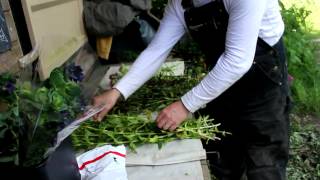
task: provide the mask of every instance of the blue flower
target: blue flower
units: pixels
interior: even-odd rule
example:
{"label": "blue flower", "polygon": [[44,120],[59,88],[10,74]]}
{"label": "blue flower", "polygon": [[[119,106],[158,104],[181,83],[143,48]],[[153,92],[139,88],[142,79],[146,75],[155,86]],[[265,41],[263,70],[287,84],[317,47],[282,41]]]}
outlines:
{"label": "blue flower", "polygon": [[8,81],[4,87],[3,88],[4,91],[11,95],[12,94],[14,94],[12,93],[16,90],[15,83],[12,81]]}
{"label": "blue flower", "polygon": [[67,72],[66,73],[69,79],[76,82],[81,82],[84,78],[84,76],[82,68],[80,66],[76,65],[73,63],[69,65],[66,69]]}

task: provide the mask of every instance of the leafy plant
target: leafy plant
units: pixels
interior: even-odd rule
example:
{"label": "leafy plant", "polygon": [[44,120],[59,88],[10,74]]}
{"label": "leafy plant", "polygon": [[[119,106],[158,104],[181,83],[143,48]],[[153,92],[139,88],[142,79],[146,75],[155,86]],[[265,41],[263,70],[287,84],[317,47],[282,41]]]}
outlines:
{"label": "leafy plant", "polygon": [[39,164],[44,160],[47,149],[55,145],[57,132],[74,119],[81,110],[83,105],[80,96],[81,91],[79,85],[74,81],[79,81],[81,77],[81,71],[72,65],[68,72],[69,76],[65,76],[63,69],[55,69],[51,74],[49,79],[38,87],[33,87],[30,83],[26,82],[19,84],[14,84],[15,79],[8,75],[0,75],[0,85],[3,89],[0,93],[0,102],[6,106],[5,110],[0,112],[0,143],[6,143],[6,145],[1,146],[0,163],[7,163],[13,166],[18,166],[31,167]]}
{"label": "leafy plant", "polygon": [[[23,165],[28,167],[40,163],[45,158],[44,155],[47,149],[55,145],[57,132],[73,120],[80,111],[81,107],[80,98],[80,87],[73,81],[66,79],[63,71],[59,69],[55,69],[51,74],[49,80],[41,87],[37,88],[33,88],[30,86],[25,85],[22,89],[18,91],[20,98],[19,107],[20,105],[20,116],[23,120],[23,150],[25,154],[22,159]],[[70,79],[74,80],[74,76]]]}
{"label": "leafy plant", "polygon": [[315,43],[313,43],[309,37],[311,30],[309,26],[307,20],[311,12],[302,7],[291,6],[291,7],[287,9],[282,5],[282,14],[284,18],[285,22],[286,28],[284,39],[286,45],[287,51],[289,73],[294,77],[294,80],[291,88],[294,101],[296,105],[296,110],[300,113],[320,113],[320,70],[319,72],[320,67],[315,58],[315,52],[318,48]]}
{"label": "leafy plant", "polygon": [[19,148],[19,143],[18,139],[19,135],[19,127],[20,121],[19,114],[18,101],[19,99],[16,93],[16,81],[14,77],[8,74],[3,74],[5,75],[0,76],[0,130],[0,163],[6,163],[10,162],[12,164],[18,164],[19,160],[19,157],[17,153]]}

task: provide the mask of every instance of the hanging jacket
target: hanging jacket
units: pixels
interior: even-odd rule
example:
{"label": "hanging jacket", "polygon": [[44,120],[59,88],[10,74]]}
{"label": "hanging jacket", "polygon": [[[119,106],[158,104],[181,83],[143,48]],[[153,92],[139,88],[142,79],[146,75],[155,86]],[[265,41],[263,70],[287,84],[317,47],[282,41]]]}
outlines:
{"label": "hanging jacket", "polygon": [[83,13],[84,15],[85,27],[87,31],[90,35],[97,36],[112,36],[120,34],[124,29],[134,18],[136,16],[143,11],[151,10],[152,5],[152,1],[148,0],[117,0],[119,1],[111,0],[94,0],[92,1],[86,1],[84,4],[84,9]]}

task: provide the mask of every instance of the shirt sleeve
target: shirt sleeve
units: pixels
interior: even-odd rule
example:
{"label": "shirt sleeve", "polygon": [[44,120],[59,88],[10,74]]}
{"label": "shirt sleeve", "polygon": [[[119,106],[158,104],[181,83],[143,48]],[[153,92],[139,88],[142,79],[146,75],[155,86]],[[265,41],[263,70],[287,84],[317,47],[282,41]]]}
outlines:
{"label": "shirt sleeve", "polygon": [[252,65],[254,57],[259,31],[264,13],[265,12],[267,0],[226,0],[226,4],[228,5],[229,21],[226,38],[225,51],[220,57],[216,65],[198,85],[184,95],[181,99],[186,108],[193,113],[203,106],[217,97],[230,87],[244,75],[249,70]]}
{"label": "shirt sleeve", "polygon": [[175,7],[177,5],[172,2],[175,0],[169,0],[168,4],[165,10],[163,18],[160,23],[160,25],[156,34],[152,41],[148,46],[139,56],[135,61],[127,74],[117,82],[114,88],[118,89],[124,97],[126,99],[139,88],[156,73],[166,59],[170,52],[173,47],[185,33],[185,29],[183,23],[176,15],[177,11]]}

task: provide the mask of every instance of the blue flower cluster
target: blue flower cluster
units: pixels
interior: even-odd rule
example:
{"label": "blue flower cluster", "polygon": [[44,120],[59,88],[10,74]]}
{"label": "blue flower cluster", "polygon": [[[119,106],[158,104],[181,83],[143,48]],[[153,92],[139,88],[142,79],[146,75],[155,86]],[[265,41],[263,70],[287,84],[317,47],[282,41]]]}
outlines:
{"label": "blue flower cluster", "polygon": [[79,65],[75,65],[75,63],[72,63],[66,67],[66,73],[68,78],[73,81],[77,82],[81,82],[84,78],[84,74],[82,69]]}
{"label": "blue flower cluster", "polygon": [[16,84],[15,80],[11,77],[7,75],[1,75],[0,80],[0,88],[1,94],[5,95],[9,95],[13,94],[16,89],[16,85],[14,84]]}

